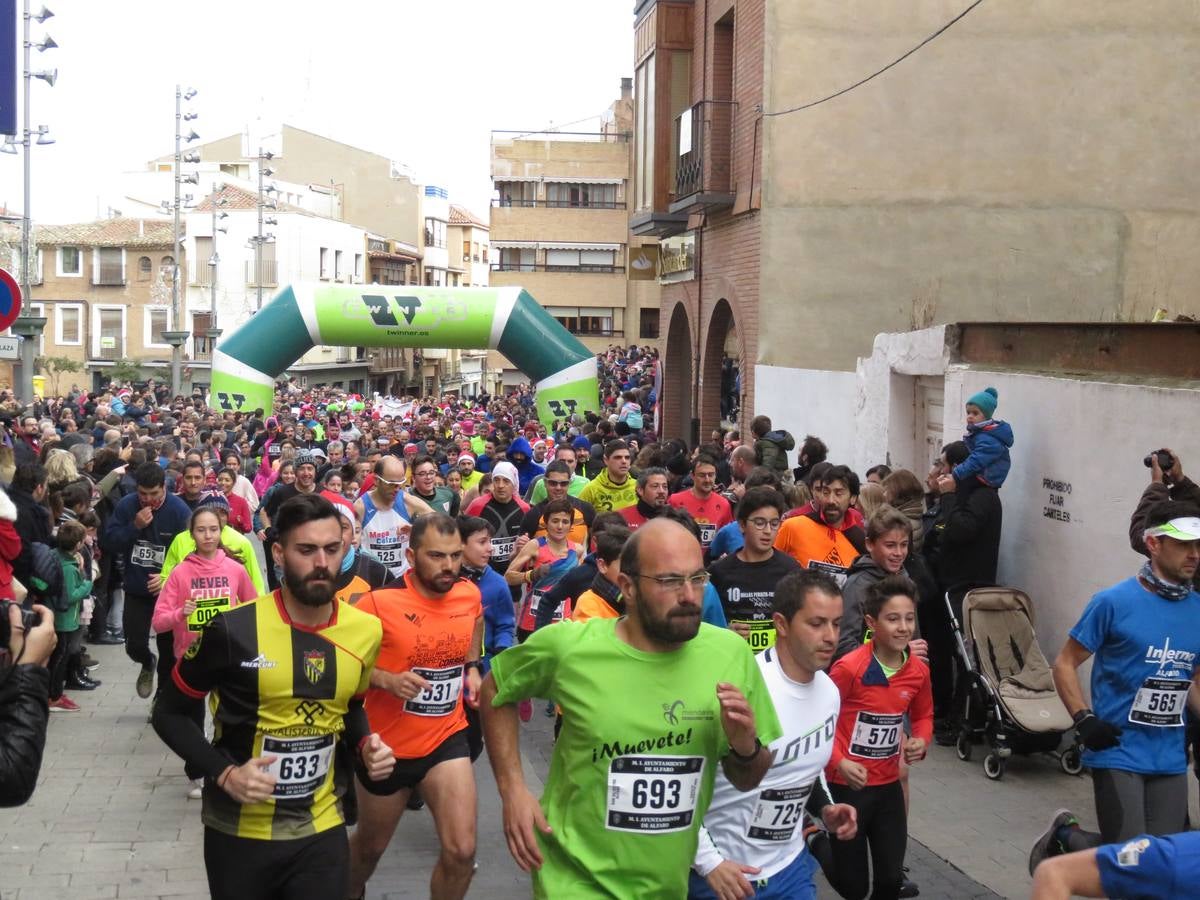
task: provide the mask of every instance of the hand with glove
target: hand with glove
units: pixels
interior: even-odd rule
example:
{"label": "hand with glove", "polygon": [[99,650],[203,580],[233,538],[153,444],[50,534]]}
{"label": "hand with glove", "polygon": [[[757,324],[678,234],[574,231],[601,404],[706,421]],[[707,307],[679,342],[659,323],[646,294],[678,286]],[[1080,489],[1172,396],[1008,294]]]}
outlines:
{"label": "hand with glove", "polygon": [[1084,709],[1077,713],[1074,718],[1078,739],[1081,744],[1088,749],[1095,751],[1105,750],[1119,745],[1122,729],[1115,724],[1099,718],[1091,709]]}

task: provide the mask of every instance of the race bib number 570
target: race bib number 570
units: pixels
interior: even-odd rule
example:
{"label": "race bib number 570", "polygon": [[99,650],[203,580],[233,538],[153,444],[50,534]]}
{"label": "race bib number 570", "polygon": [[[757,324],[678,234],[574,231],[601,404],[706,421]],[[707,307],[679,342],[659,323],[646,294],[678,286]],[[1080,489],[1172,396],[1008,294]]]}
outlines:
{"label": "race bib number 570", "polygon": [[700,790],[705,761],[703,757],[667,756],[623,756],[613,759],[609,771],[606,810],[606,829],[642,833],[663,833],[684,830],[691,826]]}

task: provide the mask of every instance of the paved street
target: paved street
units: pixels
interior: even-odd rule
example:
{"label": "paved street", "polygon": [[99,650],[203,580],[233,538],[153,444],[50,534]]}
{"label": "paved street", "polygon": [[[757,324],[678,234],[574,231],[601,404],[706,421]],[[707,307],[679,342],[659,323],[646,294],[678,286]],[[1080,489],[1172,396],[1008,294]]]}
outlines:
{"label": "paved street", "polygon": [[[205,898],[198,802],[188,802],[181,764],[163,746],[146,721],[147,704],[133,694],[134,667],[119,648],[98,647],[91,650],[103,665],[94,674],[105,682],[97,692],[76,694],[82,713],[53,715],[41,782],[32,802],[21,809],[0,811],[0,894],[3,900],[44,900],[141,897]],[[1015,759],[1001,783],[987,781],[978,762],[963,764],[947,748],[934,748],[931,758],[913,770],[912,820],[909,864],[925,898],[1026,897],[1026,849],[1054,807],[1064,805],[1086,811],[1091,807],[1089,779],[1063,776],[1051,758]],[[374,899],[427,897],[427,879],[437,847],[428,813],[408,814],[367,894]],[[475,768],[481,784],[479,866],[472,896],[502,899],[529,897],[528,881],[509,858],[499,826],[499,804],[487,764]],[[526,759],[535,791],[548,768],[551,722],[539,712],[524,733]],[[837,896],[825,887],[822,898]]]}

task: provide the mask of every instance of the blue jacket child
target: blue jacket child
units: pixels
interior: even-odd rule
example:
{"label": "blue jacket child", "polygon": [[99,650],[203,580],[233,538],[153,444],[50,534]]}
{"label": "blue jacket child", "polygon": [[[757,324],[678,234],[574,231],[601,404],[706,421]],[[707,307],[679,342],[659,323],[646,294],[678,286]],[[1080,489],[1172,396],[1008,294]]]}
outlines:
{"label": "blue jacket child", "polygon": [[971,453],[965,461],[954,467],[952,474],[958,484],[977,481],[996,489],[1000,488],[1008,476],[1011,465],[1009,450],[1014,441],[1013,429],[1007,422],[993,418],[998,401],[998,391],[993,387],[989,387],[970,397],[965,405],[967,414],[967,433],[963,439]]}

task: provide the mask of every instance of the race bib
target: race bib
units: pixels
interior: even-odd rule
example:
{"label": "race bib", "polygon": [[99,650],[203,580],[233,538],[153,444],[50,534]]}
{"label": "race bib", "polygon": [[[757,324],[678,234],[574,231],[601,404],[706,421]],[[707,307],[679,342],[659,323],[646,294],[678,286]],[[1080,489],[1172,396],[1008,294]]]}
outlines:
{"label": "race bib", "polygon": [[492,551],[492,561],[497,561],[502,562],[508,560],[514,555],[517,537],[513,537],[504,537],[500,538],[494,537],[491,539]]}
{"label": "race bib", "polygon": [[823,572],[831,576],[840,587],[844,585],[848,577],[846,568],[838,565],[823,562],[815,560],[810,560],[807,567],[810,570]]}
{"label": "race bib", "polygon": [[230,597],[212,598],[196,600],[196,609],[188,616],[187,625],[189,631],[198,632],[217,615],[229,609],[231,605]]}
{"label": "race bib", "polygon": [[708,547],[716,535],[718,529],[716,525],[708,523],[697,523],[700,533],[700,542],[703,547]]}
{"label": "race bib", "polygon": [[1136,694],[1128,718],[1129,722],[1156,727],[1178,727],[1184,724],[1183,715],[1191,681],[1152,677],[1146,679]]}
{"label": "race bib", "polygon": [[775,842],[790,841],[803,818],[806,803],[813,786],[811,782],[809,784],[778,789],[764,790],[760,792],[753,817],[748,825],[747,838]]}
{"label": "race bib", "polygon": [[375,544],[370,547],[371,551],[378,560],[385,565],[391,567],[399,564],[402,558],[402,548],[400,544],[396,543],[390,543],[386,544]]}
{"label": "race bib", "polygon": [[733,624],[748,626],[750,630],[746,638],[750,648],[756,654],[774,645],[776,638],[776,631],[773,619],[765,620],[734,620]]}
{"label": "race bib", "polygon": [[669,756],[621,756],[612,760],[609,768],[606,813],[606,828],[610,830],[644,833],[664,833],[685,830],[691,826],[699,794],[705,761],[703,757]]}
{"label": "race bib", "polygon": [[131,564],[148,569],[162,569],[166,548],[160,545],[156,545],[144,540],[137,540],[131,551],[130,560]]}
{"label": "race bib", "polygon": [[[541,601],[549,591],[545,589],[533,589],[530,593],[530,614],[536,616]],[[552,623],[560,622],[563,618],[563,612],[564,602],[560,602],[552,617]]]}
{"label": "race bib", "polygon": [[283,738],[264,735],[262,754],[277,757],[267,771],[277,779],[272,795],[276,798],[299,798],[312,796],[325,780],[329,771],[334,750],[335,735],[295,738]]}
{"label": "race bib", "polygon": [[860,711],[857,715],[848,750],[850,755],[868,759],[887,759],[899,754],[903,718],[902,714],[885,714]]}
{"label": "race bib", "polygon": [[425,679],[430,684],[418,696],[405,702],[405,711],[418,716],[437,717],[448,715],[457,707],[462,690],[463,667],[460,665],[437,669],[421,668],[414,667],[411,671]]}

